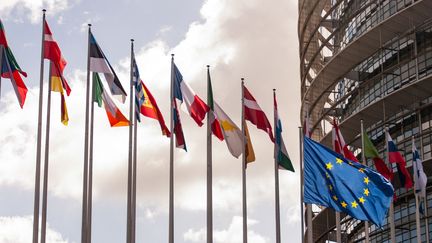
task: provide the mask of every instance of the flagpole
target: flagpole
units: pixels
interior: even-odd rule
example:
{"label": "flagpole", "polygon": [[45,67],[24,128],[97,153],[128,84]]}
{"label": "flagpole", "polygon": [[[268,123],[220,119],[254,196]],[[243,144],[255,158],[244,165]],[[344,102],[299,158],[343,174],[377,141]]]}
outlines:
{"label": "flagpole", "polygon": [[[419,197],[416,191],[415,185],[414,187],[414,192],[416,207],[416,229],[417,239],[417,243],[421,243],[421,228],[419,210]],[[413,174],[417,173],[418,175],[418,167],[417,162],[413,155]],[[412,145],[415,146],[415,139],[413,135],[412,138]],[[414,171],[414,163],[417,165],[415,167],[417,171]]]}
{"label": "flagpole", "polygon": [[[135,243],[136,233],[136,192],[137,194],[136,187],[137,163],[137,113],[133,112],[134,113],[133,118],[131,121],[131,123],[133,119],[133,129],[134,127],[133,134],[133,147],[132,172],[133,170],[132,177],[132,218],[131,237],[132,243]],[[134,95],[132,94],[135,93],[135,89],[131,89],[134,91],[130,93],[131,99],[132,100],[134,96],[136,98],[136,94]],[[135,59],[133,47],[133,39],[131,39],[132,51],[134,59],[135,62]],[[134,85],[138,85],[139,80],[135,80],[136,83],[132,83],[132,87]],[[134,110],[140,108],[135,105],[135,109],[132,110],[136,111]]]}
{"label": "flagpole", "polygon": [[133,122],[132,124],[133,118],[133,79],[133,41],[131,38],[131,46],[130,81],[130,104],[129,111],[130,109],[129,119],[130,123],[129,124],[129,136],[128,159],[128,175],[127,196],[127,243],[132,243],[132,186],[132,172],[133,174],[132,168],[133,146]]}
{"label": "flagpole", "polygon": [[[421,112],[418,112],[418,118],[419,134],[420,150],[419,152],[421,156],[421,158],[425,158],[424,157],[423,136]],[[428,210],[427,212],[428,206],[428,201],[426,195],[424,198],[423,196],[424,210],[424,214],[426,237],[426,242],[430,242],[429,237],[429,231],[428,227],[429,223],[428,220]]]}
{"label": "flagpole", "polygon": [[87,243],[91,243],[92,239],[91,237],[92,229],[92,191],[93,179],[92,181],[93,175],[93,149],[94,127],[94,100],[95,96],[94,85],[92,85],[92,88],[90,104],[90,133],[89,144],[88,175],[88,196],[87,217]]}
{"label": "flagpole", "polygon": [[[45,32],[44,31],[44,24],[42,24],[41,51],[40,73],[39,96],[38,124],[37,137],[36,163],[35,174],[35,185],[34,204],[33,227],[33,243],[38,243],[39,220],[40,186],[40,178],[41,156],[42,130],[42,116],[43,94],[44,62],[44,44],[43,44]],[[46,22],[45,21],[46,10],[43,9],[42,23]]]}
{"label": "flagpole", "polygon": [[[361,137],[362,155],[362,160],[363,164],[367,166],[365,155],[365,148],[364,131],[364,126],[363,119],[361,119]],[[369,243],[369,222],[367,221],[364,222],[365,241],[367,243]]]}
{"label": "flagpole", "polygon": [[90,94],[90,90],[92,86],[90,82],[90,42],[91,28],[91,24],[88,24],[88,45],[87,64],[86,97],[86,106],[85,129],[84,151],[83,186],[83,191],[82,212],[82,216],[81,239],[81,243],[87,243],[87,221],[88,191],[88,154],[89,120],[89,111],[90,109],[89,104]]}
{"label": "flagpole", "polygon": [[[278,164],[277,156],[275,153],[274,160],[274,173],[275,179],[274,177],[275,185],[275,213],[276,239],[276,243],[280,243],[281,242],[280,223],[280,208],[279,187],[279,173],[278,169],[279,165]],[[276,137],[277,132],[276,130],[277,124],[277,120],[276,107],[274,107],[274,133]],[[273,89],[274,102],[275,101],[276,103],[276,89]]]}
{"label": "flagpole", "polygon": [[[395,237],[395,233],[394,214],[394,203],[392,198],[391,202],[388,217],[389,217],[390,229],[390,233],[391,243],[396,243]],[[389,153],[388,140],[387,136],[388,128],[389,127],[385,126],[385,133],[386,148],[387,154],[386,159],[387,165],[389,162]]]}
{"label": "flagpole", "polygon": [[300,191],[300,199],[301,219],[301,241],[302,243],[306,242],[304,240],[304,205],[304,190],[303,185],[304,185],[303,166],[303,144],[302,146],[303,127],[301,126],[298,127],[299,131],[299,142],[300,166]]}
{"label": "flagpole", "polygon": [[48,190],[49,156],[49,152],[50,130],[50,123],[51,101],[51,94],[52,76],[51,78],[52,71],[51,64],[49,68],[48,90],[47,103],[46,126],[45,147],[44,164],[43,183],[42,200],[42,204],[41,227],[41,236],[40,243],[46,243],[46,232],[47,210],[47,198]]}
{"label": "flagpole", "polygon": [[2,45],[0,45],[0,100],[1,98],[1,72],[3,64],[3,54],[4,46]]}
{"label": "flagpole", "polygon": [[244,78],[241,78],[241,93],[242,111],[241,115],[242,125],[243,142],[242,151],[242,192],[243,224],[243,243],[247,243],[248,242],[247,231],[247,205],[246,198],[247,200],[246,193],[246,161],[245,148],[246,144],[245,137],[245,122],[244,117],[245,119],[244,110]]}
{"label": "flagpole", "polygon": [[[170,152],[169,185],[169,243],[174,243],[174,190],[174,186],[173,182],[174,178],[174,139],[173,141],[174,134],[170,135]],[[170,131],[173,133],[174,123],[174,114],[173,112],[175,99],[174,98],[174,54],[171,54],[171,74],[170,95],[171,93],[170,100],[171,104],[170,123]]]}
{"label": "flagpole", "polygon": [[[207,119],[207,243],[213,243],[213,215],[212,194],[212,141],[211,124],[213,117],[213,112],[208,112]],[[209,93],[211,88],[210,79],[210,65],[207,65],[207,94],[208,92],[207,99],[207,104],[210,104],[210,97]]]}

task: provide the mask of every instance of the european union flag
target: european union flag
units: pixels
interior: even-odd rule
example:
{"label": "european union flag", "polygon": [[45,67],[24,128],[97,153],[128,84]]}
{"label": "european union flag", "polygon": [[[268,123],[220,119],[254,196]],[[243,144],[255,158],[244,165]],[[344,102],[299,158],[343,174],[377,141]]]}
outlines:
{"label": "european union flag", "polygon": [[382,226],[393,196],[394,190],[390,182],[378,173],[368,167],[356,162],[352,162],[326,147],[306,137],[304,139],[304,203],[315,204],[335,209],[337,211],[346,213],[356,219],[370,221],[382,228]]}

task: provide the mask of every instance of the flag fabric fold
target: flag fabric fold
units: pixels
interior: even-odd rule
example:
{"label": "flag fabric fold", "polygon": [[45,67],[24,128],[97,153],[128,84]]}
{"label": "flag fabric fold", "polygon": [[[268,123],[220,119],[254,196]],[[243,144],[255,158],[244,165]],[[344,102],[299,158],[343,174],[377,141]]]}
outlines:
{"label": "flag fabric fold", "polygon": [[388,167],[385,162],[380,156],[377,150],[368,136],[366,132],[365,131],[363,135],[364,139],[364,150],[363,152],[366,159],[373,159],[376,170],[387,179],[392,182],[393,177],[393,173]]}
{"label": "flag fabric fold", "polygon": [[349,149],[347,144],[346,144],[344,139],[341,133],[338,125],[336,120],[334,118],[333,123],[332,133],[333,147],[334,151],[342,155],[346,158],[353,161],[358,162],[357,158],[354,155]]}
{"label": "flag fabric fold", "polygon": [[220,124],[220,127],[222,132],[229,151],[236,158],[238,158],[242,153],[243,140],[243,136],[242,132],[237,126],[230,118],[220,107],[215,101],[214,104],[214,112]]}
{"label": "flag fabric fold", "polygon": [[288,170],[295,172],[291,161],[285,146],[282,136],[282,124],[278,114],[276,95],[274,92],[274,116],[275,136],[275,140],[274,157],[279,165],[279,169],[283,169]]}
{"label": "flag fabric fold", "polygon": [[21,69],[16,60],[11,50],[8,45],[2,21],[0,19],[0,48],[2,64],[0,68],[0,74],[2,78],[10,79],[19,103],[21,108],[23,108],[25,102],[26,96],[28,90],[21,76],[27,77],[27,74]]}
{"label": "flag fabric fold", "polygon": [[396,145],[393,141],[389,133],[387,131],[386,133],[387,138],[388,154],[388,158],[390,163],[395,163],[397,167],[398,175],[401,185],[407,189],[412,188],[413,184],[411,177],[408,170],[406,168],[406,162],[398,150],[397,146]]}
{"label": "flag fabric fold", "polygon": [[175,136],[176,142],[176,146],[177,148],[181,148],[187,151],[187,149],[185,140],[183,132],[181,123],[178,109],[176,100],[174,98],[173,101],[173,114],[174,130],[173,132]]}
{"label": "flag fabric fold", "polygon": [[426,194],[427,177],[423,169],[422,161],[421,161],[419,153],[416,148],[414,139],[413,137],[412,144],[413,164],[414,185],[415,193],[421,197],[421,198],[425,198]]}
{"label": "flag fabric fold", "polygon": [[119,109],[112,100],[104,88],[99,76],[95,71],[93,74],[93,92],[94,102],[98,103],[98,106],[101,107],[103,105],[106,111],[107,116],[111,126],[112,127],[129,126],[129,122],[127,118],[123,115]]}
{"label": "flag fabric fold", "polygon": [[383,226],[389,206],[393,197],[394,190],[390,182],[378,173],[366,166],[359,163],[355,163],[343,157],[339,154],[320,144],[306,137],[304,137],[304,202],[332,208],[339,212],[344,212],[356,219],[369,221],[380,227]]}
{"label": "flag fabric fold", "polygon": [[244,114],[245,120],[247,120],[251,122],[255,125],[256,125],[258,129],[264,130],[269,136],[272,142],[274,142],[274,139],[271,125],[264,112],[258,104],[255,99],[244,85],[243,84],[244,102]]}
{"label": "flag fabric fold", "polygon": [[51,31],[46,21],[44,23],[44,39],[43,43],[44,47],[44,58],[50,60],[50,69],[51,87],[51,91],[58,92],[60,93],[61,99],[60,108],[61,106],[61,121],[64,125],[68,125],[69,118],[67,110],[66,101],[64,95],[64,89],[69,97],[71,89],[67,81],[64,77],[63,72],[65,67],[67,63],[63,56],[62,57],[61,51],[57,43],[54,39]]}
{"label": "flag fabric fold", "polygon": [[126,99],[127,94],[120,82],[120,81],[111,65],[100,47],[96,41],[92,33],[90,33],[90,71],[99,73],[103,73],[108,84],[111,94],[115,96],[119,97],[123,104]]}
{"label": "flag fabric fold", "polygon": [[211,120],[211,130],[214,136],[215,135],[219,140],[223,141],[224,137],[219,119],[217,115],[214,110],[214,103],[212,87],[211,83],[211,79],[209,69],[207,73],[208,89],[208,104],[207,104],[210,110],[209,111],[208,116],[210,116]]}
{"label": "flag fabric fold", "polygon": [[183,79],[182,75],[174,63],[174,97],[179,100],[181,104],[185,103],[188,112],[193,119],[199,126],[203,126],[203,120],[205,116],[209,110],[209,107],[202,100]]}

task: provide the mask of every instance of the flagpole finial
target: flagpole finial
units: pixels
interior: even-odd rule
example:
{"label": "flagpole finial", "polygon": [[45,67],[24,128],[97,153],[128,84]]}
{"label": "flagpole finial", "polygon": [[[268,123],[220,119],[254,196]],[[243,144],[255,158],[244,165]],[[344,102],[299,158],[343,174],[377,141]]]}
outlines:
{"label": "flagpole finial", "polygon": [[206,65],[209,70],[210,66],[211,65]]}
{"label": "flagpole finial", "polygon": [[89,27],[91,27],[93,25],[89,23],[88,26]]}
{"label": "flagpole finial", "polygon": [[46,9],[42,9],[42,12],[45,13],[46,13]]}
{"label": "flagpole finial", "polygon": [[134,42],[134,39],[132,38],[129,40],[132,42]]}
{"label": "flagpole finial", "polygon": [[274,92],[276,92],[276,89],[273,89]]}

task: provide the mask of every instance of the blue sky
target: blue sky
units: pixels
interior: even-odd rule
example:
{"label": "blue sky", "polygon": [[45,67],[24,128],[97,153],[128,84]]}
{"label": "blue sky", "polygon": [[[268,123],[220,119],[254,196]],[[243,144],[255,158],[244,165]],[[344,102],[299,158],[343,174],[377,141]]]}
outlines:
{"label": "blue sky", "polygon": [[[206,95],[206,64],[211,65],[214,97],[230,117],[239,124],[240,104],[240,77],[245,77],[247,86],[272,122],[272,88],[278,89],[279,111],[284,129],[284,139],[296,170],[298,170],[298,127],[299,94],[297,34],[297,1],[240,0],[236,1],[220,0],[147,1],[131,0],[116,1],[62,0],[13,0],[0,3],[0,13],[10,45],[21,67],[28,72],[27,84],[29,91],[24,109],[20,109],[8,80],[2,79],[2,91],[0,105],[0,194],[9,196],[0,198],[0,241],[29,242],[33,209],[34,169],[35,160],[41,24],[41,7],[47,7],[47,20],[68,64],[65,73],[72,88],[71,96],[67,98],[70,120],[67,128],[59,122],[59,97],[53,93],[51,127],[48,222],[50,231],[48,242],[80,242],[84,106],[87,41],[86,25],[90,20],[95,37],[117,72],[123,85],[128,87],[130,39],[134,37],[136,54],[141,76],[157,100],[166,120],[169,113],[168,95],[170,54],[176,53],[176,62],[186,81],[205,101]],[[126,201],[127,128],[110,128],[103,110],[95,108],[95,140],[93,242],[125,242]],[[168,229],[168,156],[169,140],[161,135],[157,123],[144,117],[138,129],[138,187],[137,238],[139,242],[166,242]],[[189,152],[175,150],[175,213],[175,242],[205,242],[205,127],[199,128],[183,111],[181,115]],[[249,125],[257,160],[248,167],[249,239],[253,243],[274,242],[273,146],[265,133]],[[241,162],[230,155],[224,142],[214,141],[214,218],[215,242],[241,242]],[[282,242],[299,242],[300,215],[299,204],[298,175],[281,170],[281,196]],[[128,106],[116,102],[124,114],[128,114]]]}

